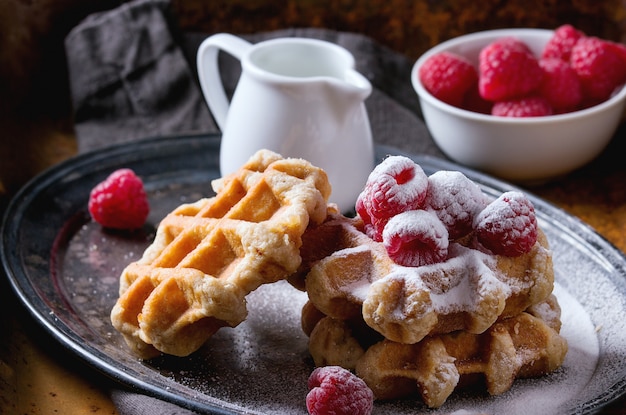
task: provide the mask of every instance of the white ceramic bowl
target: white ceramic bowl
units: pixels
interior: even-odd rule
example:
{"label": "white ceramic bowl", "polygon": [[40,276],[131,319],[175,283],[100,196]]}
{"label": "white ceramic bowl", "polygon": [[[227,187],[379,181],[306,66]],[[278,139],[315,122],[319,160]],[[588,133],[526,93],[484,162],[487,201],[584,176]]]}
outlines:
{"label": "white ceramic bowl", "polygon": [[526,43],[538,57],[554,31],[538,29],[503,29],[475,33],[452,39],[436,46],[424,53],[416,62],[411,73],[413,87],[418,94],[426,124],[435,142],[444,153],[452,159],[467,166],[516,182],[529,182],[544,181],[563,175],[584,165],[598,156],[611,140],[622,118],[626,99],[626,86],[608,100],[593,107],[570,113],[550,116],[522,118],[498,117],[464,110],[447,104],[433,97],[422,85],[417,75],[419,67],[432,55],[445,51],[462,55],[477,65],[480,50],[493,41],[504,36],[514,36]]}

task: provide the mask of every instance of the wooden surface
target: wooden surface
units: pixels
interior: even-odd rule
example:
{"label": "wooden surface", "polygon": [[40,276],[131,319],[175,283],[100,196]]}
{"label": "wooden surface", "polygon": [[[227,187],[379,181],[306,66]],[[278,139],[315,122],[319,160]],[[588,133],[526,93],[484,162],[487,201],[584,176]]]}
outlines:
{"label": "wooden surface", "polygon": [[[573,23],[591,34],[622,41],[626,40],[626,7],[622,0],[596,1],[489,1],[453,0],[437,2],[388,0],[384,1],[278,0],[234,0],[228,1],[172,0],[174,15],[183,30],[242,33],[296,26],[317,26],[365,33],[414,59],[430,45],[465,32],[506,26],[551,27],[564,23]],[[13,36],[0,37],[0,57],[3,64],[0,70],[0,212],[14,193],[26,180],[48,167],[73,155],[76,151],[62,47],[62,38],[76,22],[90,12],[109,7],[115,2],[107,0],[87,2],[75,0],[28,2],[5,0],[0,6],[0,26]],[[0,285],[1,328],[3,335],[0,344],[0,414],[117,414],[106,392],[110,382],[70,356],[42,331],[19,305],[4,281]],[[626,167],[622,152],[616,150],[626,139],[625,124],[608,150],[595,162],[566,178],[530,190],[585,221],[620,249],[626,253]],[[626,397],[602,410],[602,414],[626,414]]]}

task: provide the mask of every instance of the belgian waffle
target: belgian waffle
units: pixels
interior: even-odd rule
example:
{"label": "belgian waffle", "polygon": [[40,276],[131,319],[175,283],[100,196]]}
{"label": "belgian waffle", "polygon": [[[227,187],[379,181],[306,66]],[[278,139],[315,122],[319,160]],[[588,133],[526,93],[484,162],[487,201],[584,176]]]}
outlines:
{"label": "belgian waffle", "polygon": [[162,353],[184,356],[194,352],[222,326],[238,326],[247,316],[245,296],[261,285],[283,279],[294,273],[302,261],[299,253],[302,235],[309,224],[319,224],[326,218],[327,202],[331,189],[325,172],[302,159],[284,159],[276,153],[261,149],[238,172],[212,182],[216,196],[179,206],[161,221],[154,240],[140,260],[127,266],[120,277],[120,296],[110,315],[115,328],[122,333],[129,346],[144,359]]}
{"label": "belgian waffle", "polygon": [[567,343],[559,334],[560,324],[560,309],[554,296],[550,296],[545,302],[515,316],[498,321],[480,335],[463,331],[427,337],[415,344],[402,344],[385,339],[358,320],[340,320],[319,314],[310,303],[303,310],[304,326],[313,327],[310,333],[310,351],[317,366],[338,365],[355,371],[369,386],[378,400],[393,399],[419,395],[430,408],[442,406],[454,390],[481,380],[489,394],[497,395],[509,390],[515,379],[542,376],[555,370],[562,365],[568,348]]}
{"label": "belgian waffle", "polygon": [[397,265],[389,258],[383,245],[365,236],[360,218],[348,218],[331,211],[324,223],[307,231],[301,253],[305,260],[302,267],[309,266],[308,273],[302,270],[298,275],[302,280],[291,281],[295,285],[305,285],[310,301],[325,315],[342,320],[357,318],[362,315],[367,324],[391,341],[408,344],[418,343],[426,336],[461,330],[476,334],[482,333],[498,320],[515,316],[534,304],[544,301],[552,292],[554,279],[551,252],[544,234],[540,230],[538,241],[529,253],[516,257],[494,255],[473,248],[471,237],[450,243],[448,260],[440,263],[419,267],[405,267]]}

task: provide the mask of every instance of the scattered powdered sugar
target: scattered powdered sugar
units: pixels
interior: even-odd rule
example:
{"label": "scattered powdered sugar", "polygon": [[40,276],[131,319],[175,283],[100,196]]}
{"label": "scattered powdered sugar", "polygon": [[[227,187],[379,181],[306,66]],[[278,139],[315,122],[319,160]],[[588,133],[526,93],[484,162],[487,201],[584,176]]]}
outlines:
{"label": "scattered powdered sugar", "polygon": [[[224,405],[225,409],[238,413],[271,415],[294,414],[306,414],[307,379],[313,368],[308,351],[308,339],[300,327],[300,312],[307,299],[306,293],[297,290],[283,280],[276,283],[263,285],[248,295],[247,300],[249,315],[245,322],[234,328],[221,328],[195,355],[182,360],[178,359],[172,364],[176,369],[172,376],[176,383],[194,389],[201,394],[197,398],[201,400],[208,398]],[[178,376],[184,364],[189,364],[187,376]]]}
{"label": "scattered powdered sugar", "polygon": [[[553,292],[559,301],[562,310],[561,317],[562,324],[561,335],[568,340],[569,348],[568,354],[569,362],[580,364],[578,371],[592,373],[595,369],[599,356],[599,342],[596,333],[596,328],[592,322],[590,316],[580,303],[567,291],[559,284],[557,283]],[[576,359],[577,355],[584,356],[584,359]]]}
{"label": "scattered powdered sugar", "polygon": [[[199,401],[228,402],[226,408],[253,414],[305,414],[306,379],[312,368],[307,346],[307,338],[301,331],[299,318],[302,306],[306,300],[306,295],[283,282],[260,287],[248,297],[250,317],[241,325],[233,329],[224,328],[217,333],[200,352],[189,358],[165,360],[159,368],[142,366],[148,377],[160,372],[168,387],[181,393],[183,387]],[[610,388],[612,384],[601,385],[606,370],[621,371],[619,355],[624,356],[624,334],[619,333],[626,323],[620,318],[625,309],[623,297],[616,294],[614,285],[595,262],[580,258],[581,252],[570,248],[572,243],[552,242],[558,282],[554,290],[562,309],[562,335],[568,340],[569,350],[562,368],[544,377],[536,379],[517,379],[509,391],[501,395],[491,397],[476,391],[467,392],[456,391],[440,409],[428,410],[418,398],[388,402],[377,402],[373,413],[377,415],[420,414],[548,414],[571,413],[574,407],[598,396],[601,387]],[[355,295],[363,290],[364,279],[352,286]],[[454,301],[463,302],[461,292]]]}
{"label": "scattered powdered sugar", "polygon": [[599,345],[594,326],[588,314],[579,302],[559,285],[556,284],[554,293],[557,297],[562,308],[562,325],[561,334],[568,342],[568,351],[563,366],[554,373],[540,379],[524,380],[516,380],[515,387],[505,394],[495,399],[489,413],[500,414],[555,414],[561,412],[560,408],[565,404],[575,401],[577,397],[590,381],[596,369],[599,355]]}
{"label": "scattered powdered sugar", "polygon": [[553,373],[537,379],[516,379],[513,386],[509,391],[497,396],[486,396],[472,391],[468,392],[456,391],[440,409],[430,411],[412,401],[377,403],[376,415],[397,414],[491,414],[495,415],[550,414],[571,413],[571,410],[563,410],[563,408],[572,408],[572,402],[577,401],[592,379],[597,368],[600,351],[596,330],[589,315],[580,303],[560,285],[556,284],[554,292],[563,310],[561,335],[568,341],[569,349],[562,367]]}
{"label": "scattered powdered sugar", "polygon": [[[284,281],[263,286],[248,297],[249,318],[237,328],[223,328],[198,352],[186,358],[166,357],[152,361],[141,361],[129,352],[120,335],[112,329],[109,320],[110,309],[118,295],[118,276],[124,262],[136,259],[149,243],[146,237],[136,240],[122,240],[109,233],[104,241],[101,229],[90,224],[75,235],[67,249],[57,252],[59,264],[51,280],[60,285],[61,293],[43,293],[54,300],[52,312],[80,336],[83,343],[98,350],[97,356],[107,356],[105,362],[143,383],[153,386],[156,392],[165,391],[191,403],[211,404],[225,411],[255,414],[306,414],[307,378],[313,366],[308,350],[308,339],[299,326],[301,309],[306,300],[306,294],[297,290]],[[491,397],[476,391],[466,392],[456,391],[440,409],[427,409],[419,398],[376,403],[375,415],[423,414],[469,415],[482,414],[550,414],[575,413],[577,406],[587,404],[589,410],[605,392],[623,384],[626,362],[626,306],[623,259],[614,260],[610,252],[602,252],[603,245],[584,241],[584,232],[574,225],[570,231],[549,216],[542,225],[551,243],[557,280],[555,292],[562,309],[562,334],[568,341],[569,351],[562,368],[542,378],[515,381],[511,390],[499,396]],[[188,195],[171,197],[171,190],[160,190],[154,195],[160,199],[152,214],[155,221],[186,200],[197,200],[207,193],[203,180],[198,186],[190,187]],[[45,264],[42,258],[29,258],[28,271]],[[363,289],[356,283],[355,292]]]}

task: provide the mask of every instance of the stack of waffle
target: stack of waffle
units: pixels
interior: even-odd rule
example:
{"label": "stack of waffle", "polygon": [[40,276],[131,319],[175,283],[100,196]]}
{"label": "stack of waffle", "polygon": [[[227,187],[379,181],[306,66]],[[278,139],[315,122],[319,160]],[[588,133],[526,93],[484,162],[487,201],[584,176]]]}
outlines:
{"label": "stack of waffle", "polygon": [[482,381],[490,394],[497,395],[508,390],[516,378],[541,376],[560,367],[567,351],[567,343],[560,335],[560,308],[552,293],[554,278],[551,254],[545,235],[540,231],[538,239],[531,251],[518,257],[492,255],[470,247],[470,237],[450,244],[448,259],[441,263],[418,267],[400,267],[390,259],[383,245],[366,236],[361,219],[345,217],[331,209],[326,221],[306,231],[301,252],[303,262],[298,272],[289,279],[293,285],[306,288],[309,299],[302,312],[302,327],[310,337],[310,352],[317,366],[338,365],[355,371],[372,389],[377,399],[390,399],[419,394],[425,403],[432,408],[441,406],[455,390],[466,384]]}

